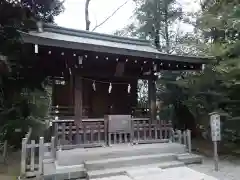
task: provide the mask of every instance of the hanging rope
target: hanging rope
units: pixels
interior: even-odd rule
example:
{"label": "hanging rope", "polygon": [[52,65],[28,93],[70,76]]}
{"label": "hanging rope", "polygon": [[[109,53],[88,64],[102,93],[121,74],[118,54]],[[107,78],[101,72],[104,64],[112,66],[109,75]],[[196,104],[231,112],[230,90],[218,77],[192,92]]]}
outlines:
{"label": "hanging rope", "polygon": [[101,81],[93,79],[87,78],[80,77],[82,78],[80,79],[86,80],[97,83],[110,84],[111,82],[112,86],[114,84],[122,84],[129,85],[129,83],[119,82],[114,82],[114,83],[110,81]]}

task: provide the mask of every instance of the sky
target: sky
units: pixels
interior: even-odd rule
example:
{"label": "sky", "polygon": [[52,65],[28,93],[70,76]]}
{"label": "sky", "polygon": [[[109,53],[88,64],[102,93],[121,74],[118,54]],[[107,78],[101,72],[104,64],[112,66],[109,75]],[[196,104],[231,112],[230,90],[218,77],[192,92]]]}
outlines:
{"label": "sky", "polygon": [[[85,0],[66,0],[64,4],[65,8],[65,11],[55,18],[55,22],[60,26],[76,29],[80,29],[85,30],[85,15],[84,11],[85,7]],[[91,0],[89,12],[90,12],[91,29],[93,29],[96,25],[101,23],[103,21],[111,14],[121,5],[127,0]],[[98,32],[111,34],[117,30],[121,30],[123,28],[132,21],[131,17],[135,8],[135,5],[133,1],[129,0],[127,4],[122,7],[114,16],[101,26],[94,31]],[[196,11],[199,7],[194,0],[180,0],[184,10],[189,12]],[[191,31],[192,27],[185,24],[182,28],[186,31]]]}

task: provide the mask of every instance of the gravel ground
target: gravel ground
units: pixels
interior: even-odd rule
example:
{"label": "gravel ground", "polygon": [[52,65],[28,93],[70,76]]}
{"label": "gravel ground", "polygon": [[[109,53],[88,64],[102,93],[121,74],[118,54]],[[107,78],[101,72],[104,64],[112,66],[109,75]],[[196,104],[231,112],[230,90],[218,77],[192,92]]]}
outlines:
{"label": "gravel ground", "polygon": [[240,180],[240,159],[238,159],[234,157],[228,157],[224,158],[221,158],[219,162],[219,170],[218,172],[214,171],[214,163],[213,159],[207,158],[204,159],[203,163],[199,165],[200,164],[198,164],[191,165],[187,166],[195,170],[206,174],[217,178],[220,180]]}

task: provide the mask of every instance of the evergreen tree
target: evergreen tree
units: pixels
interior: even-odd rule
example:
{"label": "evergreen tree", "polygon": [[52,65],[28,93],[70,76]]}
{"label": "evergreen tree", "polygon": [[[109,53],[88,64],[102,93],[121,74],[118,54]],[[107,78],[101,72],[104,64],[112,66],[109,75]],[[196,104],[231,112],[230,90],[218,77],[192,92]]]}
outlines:
{"label": "evergreen tree", "polygon": [[179,86],[186,88],[189,95],[188,99],[185,102],[195,115],[197,117],[205,115],[209,121],[208,113],[209,113],[215,110],[226,112],[232,121],[223,122],[224,125],[228,130],[231,129],[231,136],[226,139],[232,141],[234,134],[234,140],[238,135],[238,141],[239,139],[239,119],[240,114],[239,107],[240,100],[238,93],[240,89],[239,82],[240,78],[239,69],[240,55],[238,51],[240,43],[239,44],[240,20],[240,7],[238,2],[234,1],[221,0],[210,3],[207,3],[202,6],[202,11],[197,20],[197,28],[204,34],[205,43],[208,44],[210,54],[217,58],[214,64],[207,65],[204,71],[205,72],[197,73],[193,76],[190,76],[179,82]]}
{"label": "evergreen tree", "polygon": [[1,14],[0,19],[0,68],[1,66],[0,73],[0,141],[3,139],[8,139],[11,144],[19,145],[21,136],[18,134],[14,133],[16,128],[21,128],[23,135],[33,123],[33,119],[37,118],[40,114],[35,114],[36,110],[37,104],[32,103],[33,96],[35,89],[39,89],[43,96],[45,92],[42,85],[46,77],[38,70],[36,63],[36,57],[30,54],[32,50],[23,45],[21,40],[20,31],[28,32],[30,30],[36,27],[36,21],[53,22],[53,17],[62,11],[62,3],[57,0],[52,1],[46,0],[24,0],[20,1],[16,0],[4,0],[0,2],[0,10]]}

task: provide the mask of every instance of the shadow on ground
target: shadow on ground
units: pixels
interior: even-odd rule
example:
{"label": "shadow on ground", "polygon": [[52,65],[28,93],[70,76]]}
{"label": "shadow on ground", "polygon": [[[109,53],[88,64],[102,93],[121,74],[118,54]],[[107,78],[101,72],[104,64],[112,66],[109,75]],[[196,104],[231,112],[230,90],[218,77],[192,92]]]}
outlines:
{"label": "shadow on ground", "polygon": [[0,163],[0,180],[16,180],[20,173],[20,164],[21,156],[21,152],[15,152],[8,154],[8,155],[6,163]]}

